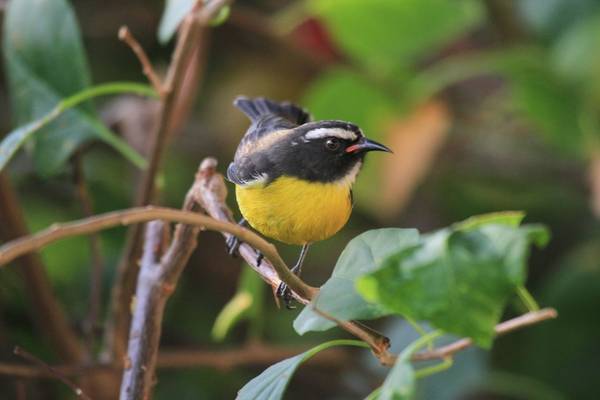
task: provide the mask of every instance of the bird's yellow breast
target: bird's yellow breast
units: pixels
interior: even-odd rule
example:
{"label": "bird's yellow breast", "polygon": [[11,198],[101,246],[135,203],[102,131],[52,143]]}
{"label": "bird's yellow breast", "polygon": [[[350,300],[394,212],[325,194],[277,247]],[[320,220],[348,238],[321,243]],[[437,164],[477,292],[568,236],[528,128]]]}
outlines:
{"label": "bird's yellow breast", "polygon": [[338,183],[329,183],[311,182],[291,177],[282,176],[266,186],[261,185],[251,186],[236,186],[236,197],[241,213],[251,226],[264,235],[285,243],[298,245],[326,239],[338,232],[346,223],[351,213],[350,185]]}

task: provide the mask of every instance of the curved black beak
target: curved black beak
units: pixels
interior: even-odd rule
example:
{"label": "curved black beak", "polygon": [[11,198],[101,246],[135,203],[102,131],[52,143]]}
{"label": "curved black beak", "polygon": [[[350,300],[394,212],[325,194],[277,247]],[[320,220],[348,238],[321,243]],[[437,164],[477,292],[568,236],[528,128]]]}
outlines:
{"label": "curved black beak", "polygon": [[391,149],[384,145],[372,140],[363,137],[356,143],[351,145],[346,148],[346,153],[351,153],[355,154],[358,153],[362,153],[370,151],[383,151],[393,153]]}

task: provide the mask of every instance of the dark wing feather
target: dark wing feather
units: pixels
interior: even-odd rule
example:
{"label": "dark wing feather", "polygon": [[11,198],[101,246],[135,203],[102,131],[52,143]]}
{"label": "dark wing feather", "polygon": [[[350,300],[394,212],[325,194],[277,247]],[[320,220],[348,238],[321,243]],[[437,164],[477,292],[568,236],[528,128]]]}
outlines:
{"label": "dark wing feather", "polygon": [[[234,99],[234,105],[247,115],[254,124],[267,117],[277,117],[291,123],[295,126],[302,125],[310,120],[310,115],[300,107],[289,102],[283,102],[279,103],[265,98],[258,98],[252,99],[242,96]],[[278,128],[289,128],[288,124],[288,126]]]}

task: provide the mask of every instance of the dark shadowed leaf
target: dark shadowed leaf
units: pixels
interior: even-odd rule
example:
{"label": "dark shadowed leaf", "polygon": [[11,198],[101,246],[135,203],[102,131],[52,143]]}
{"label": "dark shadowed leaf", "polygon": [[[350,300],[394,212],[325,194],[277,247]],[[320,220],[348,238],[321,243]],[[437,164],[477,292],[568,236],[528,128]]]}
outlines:
{"label": "dark shadowed leaf", "polygon": [[275,400],[282,399],[285,391],[292,377],[299,365],[321,351],[334,346],[348,345],[369,348],[364,342],[353,340],[336,340],[323,343],[303,353],[291,358],[282,361],[271,366],[258,376],[246,384],[238,393],[237,400]]}
{"label": "dark shadowed leaf", "polygon": [[348,243],[337,262],[331,277],[321,288],[319,294],[310,305],[306,306],[294,322],[294,328],[300,334],[310,331],[319,331],[328,329],[336,325],[332,322],[320,316],[311,309],[314,307],[340,320],[361,319],[370,319],[389,314],[389,310],[378,304],[368,303],[357,292],[355,288],[355,281],[359,277],[377,269],[386,258],[393,254],[419,244],[419,232],[413,229],[385,228],[368,231],[356,237]]}
{"label": "dark shadowed leaf", "polygon": [[[6,12],[3,47],[15,125],[24,125],[44,117],[63,99],[85,89],[90,83],[89,71],[76,20],[71,8],[65,0],[21,0],[10,2]],[[87,102],[72,110],[67,111],[56,120],[46,126],[36,135],[33,143],[34,161],[38,172],[45,175],[56,173],[72,153],[81,144],[97,136],[110,144],[121,143],[97,120],[91,103]]]}
{"label": "dark shadowed leaf", "polygon": [[423,236],[419,245],[393,255],[386,260],[380,269],[359,279],[356,288],[367,300],[377,303],[413,320],[425,320],[437,327],[451,333],[470,337],[479,345],[489,347],[494,333],[494,327],[499,321],[506,302],[514,293],[517,287],[524,284],[526,273],[526,264],[531,242],[542,246],[548,241],[548,232],[542,227],[531,225],[515,228],[513,219],[508,219],[504,225],[497,223],[483,225],[470,223],[462,230],[461,224]]}
{"label": "dark shadowed leaf", "polygon": [[[48,113],[39,119],[21,126],[7,134],[0,144],[0,171],[3,170],[13,156],[26,142],[35,133],[53,121],[66,111],[93,97],[104,95],[122,93],[133,93],[153,97],[157,96],[152,88],[147,85],[129,82],[115,82],[91,87],[75,94],[63,100],[59,103]],[[106,129],[100,128],[100,134],[103,135],[105,140],[110,143],[117,149],[127,158],[140,168],[145,168],[145,161],[139,154],[123,141],[118,138]]]}
{"label": "dark shadowed leaf", "polygon": [[386,73],[393,71],[398,65],[410,65],[420,57],[437,50],[443,45],[449,43],[481,22],[483,15],[482,7],[478,1],[466,0],[401,0],[314,0],[309,3],[311,11],[324,21],[333,38],[345,52],[357,62],[367,66],[368,68]]}

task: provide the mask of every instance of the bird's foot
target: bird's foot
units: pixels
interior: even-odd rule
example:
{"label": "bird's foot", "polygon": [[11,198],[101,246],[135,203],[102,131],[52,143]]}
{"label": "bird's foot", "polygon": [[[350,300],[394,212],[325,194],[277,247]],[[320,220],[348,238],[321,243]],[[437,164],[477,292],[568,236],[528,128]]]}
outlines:
{"label": "bird's foot", "polygon": [[278,287],[276,291],[276,295],[283,300],[285,306],[288,310],[292,310],[296,308],[296,306],[292,305],[293,298],[292,293],[288,286],[283,282],[281,282]]}
{"label": "bird's foot", "polygon": [[235,236],[231,235],[225,242],[228,254],[233,257],[235,257],[238,255],[238,251],[240,244],[241,246],[241,241]]}
{"label": "bird's foot", "polygon": [[260,267],[261,264],[263,259],[264,259],[264,255],[259,251],[257,251],[256,266],[259,267]]}
{"label": "bird's foot", "polygon": [[[242,242],[235,236],[232,235],[226,239],[226,245],[227,251],[230,256],[235,257],[238,255],[238,249]],[[247,225],[247,222],[243,217],[237,224],[243,227]]]}

